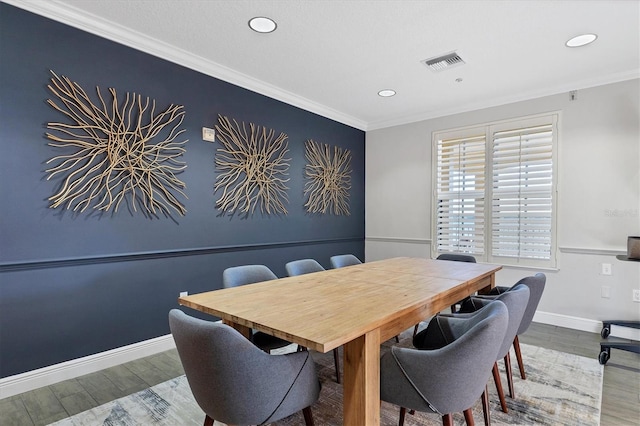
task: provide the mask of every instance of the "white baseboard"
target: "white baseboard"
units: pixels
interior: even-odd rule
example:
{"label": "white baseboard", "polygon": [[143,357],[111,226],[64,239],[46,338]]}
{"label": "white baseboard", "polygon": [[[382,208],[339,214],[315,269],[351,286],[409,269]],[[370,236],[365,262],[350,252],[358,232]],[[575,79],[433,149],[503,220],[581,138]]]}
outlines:
{"label": "white baseboard", "polygon": [[[0,399],[4,398],[98,371],[174,348],[175,344],[171,334],[93,355],[38,369],[0,379]],[[594,320],[538,311],[533,318],[535,322],[595,333],[599,334],[602,328],[602,322]],[[611,336],[636,340],[640,340],[640,330],[613,326]]]}
{"label": "white baseboard", "polygon": [[[582,318],[552,313],[537,311],[533,319],[534,322],[563,327],[571,329],[595,333],[600,334],[603,325],[602,321],[593,320]],[[640,340],[640,329],[616,326],[612,325],[610,336],[626,339]]]}
{"label": "white baseboard", "polygon": [[171,334],[163,336],[81,358],[76,359],[0,379],[0,400],[14,395],[98,371],[174,348],[175,344]]}

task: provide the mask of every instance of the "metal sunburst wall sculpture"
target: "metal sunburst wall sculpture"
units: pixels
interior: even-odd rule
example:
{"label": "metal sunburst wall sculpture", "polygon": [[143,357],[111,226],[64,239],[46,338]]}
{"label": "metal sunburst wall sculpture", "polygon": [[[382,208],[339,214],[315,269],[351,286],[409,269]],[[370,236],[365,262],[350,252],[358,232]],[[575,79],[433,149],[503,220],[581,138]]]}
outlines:
{"label": "metal sunburst wall sculpture", "polygon": [[224,213],[232,214],[239,213],[247,216],[252,215],[258,206],[262,214],[288,214],[285,205],[288,201],[286,185],[290,159],[285,157],[288,151],[287,136],[284,132],[276,137],[275,131],[250,123],[248,130],[245,123],[232,122],[226,117],[219,115],[215,130],[222,148],[217,149],[215,160],[216,167],[219,172],[214,185],[214,192],[222,191],[215,206]]}
{"label": "metal sunburst wall sculpture", "polygon": [[305,155],[308,163],[305,167],[305,176],[306,180],[304,194],[309,197],[304,205],[308,213],[315,213],[341,215],[350,215],[349,206],[349,191],[351,187],[351,151],[334,146],[332,150],[330,145],[317,143],[312,140],[307,140]]}
{"label": "metal sunburst wall sculpture", "polygon": [[66,77],[59,77],[52,71],[53,76],[49,88],[59,101],[48,100],[49,104],[68,118],[68,123],[48,123],[46,127],[56,132],[45,134],[51,141],[49,145],[69,152],[55,157],[46,162],[56,164],[47,170],[47,180],[60,175],[65,177],[58,192],[50,198],[50,208],[65,207],[82,213],[89,207],[106,212],[111,210],[115,213],[124,200],[136,212],[138,205],[145,216],[170,215],[172,209],[183,216],[186,211],[184,205],[177,199],[174,192],[186,197],[183,191],[186,185],[175,176],[187,167],[179,158],[186,150],[182,147],[187,141],[177,141],[178,136],[185,131],[179,129],[185,114],[182,105],[170,105],[165,111],[156,111],[155,100],[143,99],[141,95],[126,93],[124,102],[118,102],[115,88],[109,88],[113,100],[106,104],[98,86],[96,90],[99,101],[97,106],[80,86]]}

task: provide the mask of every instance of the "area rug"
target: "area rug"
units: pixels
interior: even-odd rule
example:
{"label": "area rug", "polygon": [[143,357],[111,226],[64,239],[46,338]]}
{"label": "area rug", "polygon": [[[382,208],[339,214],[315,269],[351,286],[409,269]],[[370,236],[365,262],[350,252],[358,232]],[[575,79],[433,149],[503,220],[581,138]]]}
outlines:
{"label": "area rug", "polygon": [[[515,399],[511,399],[507,394],[508,413],[502,413],[492,379],[489,383],[492,425],[599,425],[602,391],[603,367],[596,360],[542,348],[522,344],[521,347],[526,368],[527,380],[520,379],[513,352]],[[94,425],[117,426],[148,425],[201,425],[205,416],[194,400],[185,377],[180,377],[57,422],[55,426],[83,426]],[[336,383],[332,352],[325,354],[313,353],[322,385],[320,398],[312,407],[315,424],[319,426],[342,426],[342,386]],[[441,417],[431,413],[417,413],[406,417],[405,425],[441,425]],[[396,425],[398,421],[398,407],[383,402],[381,406],[381,425]],[[277,426],[298,426],[304,424],[302,413],[297,413],[272,425]],[[477,424],[483,424],[481,403],[474,406],[474,417]],[[465,425],[462,413],[455,413],[454,420],[455,425]],[[504,372],[504,362],[500,362],[503,386],[508,394]],[[393,341],[384,344],[380,351],[386,352]],[[410,337],[401,341],[401,346],[410,345]],[[216,426],[223,424],[216,422]]]}

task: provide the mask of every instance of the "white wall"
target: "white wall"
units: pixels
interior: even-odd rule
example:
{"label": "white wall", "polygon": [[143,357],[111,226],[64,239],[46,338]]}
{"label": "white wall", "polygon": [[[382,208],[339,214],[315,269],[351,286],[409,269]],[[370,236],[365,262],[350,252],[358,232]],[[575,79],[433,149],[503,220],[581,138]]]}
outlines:
{"label": "white wall", "polygon": [[[577,100],[571,101],[568,93],[394,127],[366,132],[366,260],[373,260],[397,256],[429,257],[431,238],[431,134],[435,131],[560,110],[558,174],[558,269],[544,271],[547,275],[547,286],[536,317],[542,321],[597,332],[602,319],[640,319],[640,303],[632,303],[632,289],[640,289],[640,262],[626,262],[616,259],[615,254],[625,254],[627,236],[640,234],[640,81],[638,79],[578,91]],[[498,285],[511,285],[520,278],[536,271],[520,268],[504,268],[497,276]],[[606,276],[600,274],[602,263],[612,263],[613,275]],[[610,298],[601,298],[602,286],[610,287]]]}

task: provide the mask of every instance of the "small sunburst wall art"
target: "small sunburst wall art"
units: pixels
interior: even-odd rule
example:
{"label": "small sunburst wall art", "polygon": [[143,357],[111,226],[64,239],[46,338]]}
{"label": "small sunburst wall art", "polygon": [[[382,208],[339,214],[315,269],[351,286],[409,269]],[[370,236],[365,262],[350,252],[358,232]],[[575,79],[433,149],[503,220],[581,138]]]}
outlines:
{"label": "small sunburst wall art", "polygon": [[307,140],[305,147],[305,155],[307,162],[305,169],[305,185],[304,194],[306,198],[305,208],[308,213],[344,215],[349,216],[349,192],[351,188],[351,154],[350,150],[326,144],[318,143],[312,140]]}
{"label": "small sunburst wall art", "polygon": [[64,76],[60,77],[51,71],[53,76],[48,87],[56,99],[49,99],[47,103],[67,118],[66,122],[48,122],[47,127],[53,133],[46,133],[50,145],[63,153],[48,160],[47,180],[58,177],[63,178],[59,190],[49,198],[51,208],[63,207],[78,212],[83,212],[87,209],[116,213],[123,203],[133,212],[140,210],[145,217],[171,216],[174,211],[183,216],[187,211],[178,196],[186,198],[185,185],[177,176],[187,165],[179,159],[185,151],[184,145],[188,140],[178,140],[184,129],[180,129],[185,113],[182,105],[172,105],[163,110],[157,110],[155,101],[127,91],[123,101],[119,101],[115,88],[108,89],[112,99],[105,100],[98,86],[96,103],[81,86]]}
{"label": "small sunburst wall art", "polygon": [[264,215],[284,215],[288,213],[286,207],[288,200],[286,183],[289,181],[288,174],[290,158],[285,157],[289,151],[286,133],[276,135],[276,131],[251,123],[247,126],[244,122],[240,123],[219,114],[215,128],[221,148],[216,149],[215,164],[218,173],[214,186],[214,193],[220,193],[215,206],[222,214],[252,216],[257,209]]}

